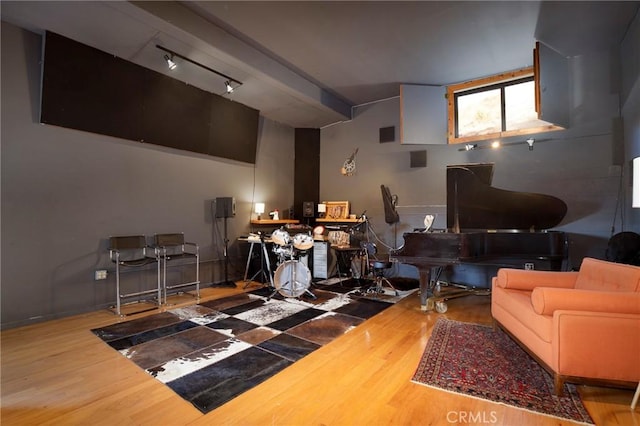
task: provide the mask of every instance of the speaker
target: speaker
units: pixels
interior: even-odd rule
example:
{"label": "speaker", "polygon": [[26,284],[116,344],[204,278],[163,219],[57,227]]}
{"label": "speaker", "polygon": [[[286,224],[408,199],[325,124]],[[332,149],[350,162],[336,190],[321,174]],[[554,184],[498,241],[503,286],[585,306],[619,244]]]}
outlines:
{"label": "speaker", "polygon": [[216,206],[215,211],[215,218],[225,218],[234,217],[236,209],[235,206],[235,199],[231,197],[217,197],[215,202]]}
{"label": "speaker", "polygon": [[314,207],[314,202],[310,201],[306,201],[304,202],[303,203],[303,217],[314,217],[314,212],[315,214]]}
{"label": "speaker", "polygon": [[410,167],[413,168],[426,167],[427,165],[427,152],[426,150],[423,150],[419,151],[410,151]]}
{"label": "speaker", "polygon": [[389,126],[391,127],[387,127],[381,128],[379,130],[379,143],[394,142],[395,140],[395,126]]}

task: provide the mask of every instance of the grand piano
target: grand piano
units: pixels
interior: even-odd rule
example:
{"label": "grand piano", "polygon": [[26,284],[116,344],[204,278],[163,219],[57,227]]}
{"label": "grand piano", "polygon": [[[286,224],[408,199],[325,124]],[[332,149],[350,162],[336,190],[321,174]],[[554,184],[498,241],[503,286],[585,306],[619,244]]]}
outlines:
{"label": "grand piano", "polygon": [[[440,309],[442,300],[465,295],[465,291],[458,291],[445,295],[440,295],[437,279],[433,279],[432,272],[448,267],[454,268],[461,265],[473,265],[481,267],[490,267],[494,270],[502,267],[547,270],[561,270],[567,257],[567,238],[563,232],[549,230],[559,224],[567,213],[567,206],[561,199],[548,195],[507,190],[491,186],[493,174],[493,164],[468,164],[447,166],[447,232],[416,231],[404,233],[404,245],[390,254],[390,261],[413,265],[418,268],[420,280],[420,297],[422,310],[446,311],[446,304]],[[478,290],[474,285],[462,286],[464,290],[474,292]],[[488,281],[485,285],[486,292],[490,285]]]}

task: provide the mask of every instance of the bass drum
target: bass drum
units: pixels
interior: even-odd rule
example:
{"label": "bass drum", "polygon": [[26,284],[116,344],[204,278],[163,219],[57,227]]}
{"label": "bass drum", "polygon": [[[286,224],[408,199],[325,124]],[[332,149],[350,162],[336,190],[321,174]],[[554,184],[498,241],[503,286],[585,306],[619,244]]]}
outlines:
{"label": "bass drum", "polygon": [[293,246],[297,249],[301,251],[305,251],[311,249],[313,246],[313,239],[310,235],[302,233],[298,233],[293,238]]}
{"label": "bass drum", "polygon": [[308,268],[301,262],[294,260],[288,260],[279,265],[274,274],[274,285],[280,294],[286,297],[300,297],[309,288],[311,281],[311,274]]}
{"label": "bass drum", "polygon": [[276,229],[271,235],[271,240],[276,244],[282,246],[288,245],[290,242],[290,236],[288,232],[284,230],[280,229]]}

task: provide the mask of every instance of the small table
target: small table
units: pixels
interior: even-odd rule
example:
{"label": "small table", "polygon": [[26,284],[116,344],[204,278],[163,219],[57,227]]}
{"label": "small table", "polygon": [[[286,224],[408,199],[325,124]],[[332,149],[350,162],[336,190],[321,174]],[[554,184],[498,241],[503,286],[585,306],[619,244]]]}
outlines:
{"label": "small table", "polygon": [[340,279],[342,274],[340,270],[340,266],[341,260],[347,268],[347,270],[351,270],[351,261],[353,257],[356,253],[361,251],[362,249],[358,247],[346,246],[337,246],[331,245],[331,249],[333,249],[336,253],[336,264],[337,274]]}
{"label": "small table", "polygon": [[346,224],[351,223],[349,224],[358,223],[362,223],[366,222],[363,219],[359,218],[352,218],[354,219],[348,218],[337,219],[329,218],[317,218],[315,219],[316,223],[344,223]]}
{"label": "small table", "polygon": [[299,220],[291,219],[282,219],[278,220],[264,219],[251,219],[250,222],[253,232],[254,226],[265,232],[270,233],[274,230],[279,228],[284,225],[292,225],[299,224]]}
{"label": "small table", "polygon": [[299,220],[291,219],[272,220],[270,219],[253,219],[249,222],[253,225],[274,225],[295,224],[299,224]]}

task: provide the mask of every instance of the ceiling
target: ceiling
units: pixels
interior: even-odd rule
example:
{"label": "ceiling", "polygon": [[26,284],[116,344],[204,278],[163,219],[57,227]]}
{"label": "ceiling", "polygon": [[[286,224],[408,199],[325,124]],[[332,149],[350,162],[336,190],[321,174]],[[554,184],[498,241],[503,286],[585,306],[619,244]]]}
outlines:
{"label": "ceiling", "polygon": [[351,118],[354,106],[398,96],[400,83],[446,85],[532,65],[532,51],[538,39],[567,57],[618,46],[639,9],[639,1],[579,1],[559,2],[497,1],[417,1],[316,2],[306,1],[183,1],[137,2],[115,1],[58,2],[2,1],[0,5],[2,20],[39,33],[49,30],[211,92],[222,94],[225,79],[205,69],[179,59],[177,69],[169,71],[157,44],[242,82],[242,86],[226,97],[257,109],[267,118],[295,127],[318,128]]}

